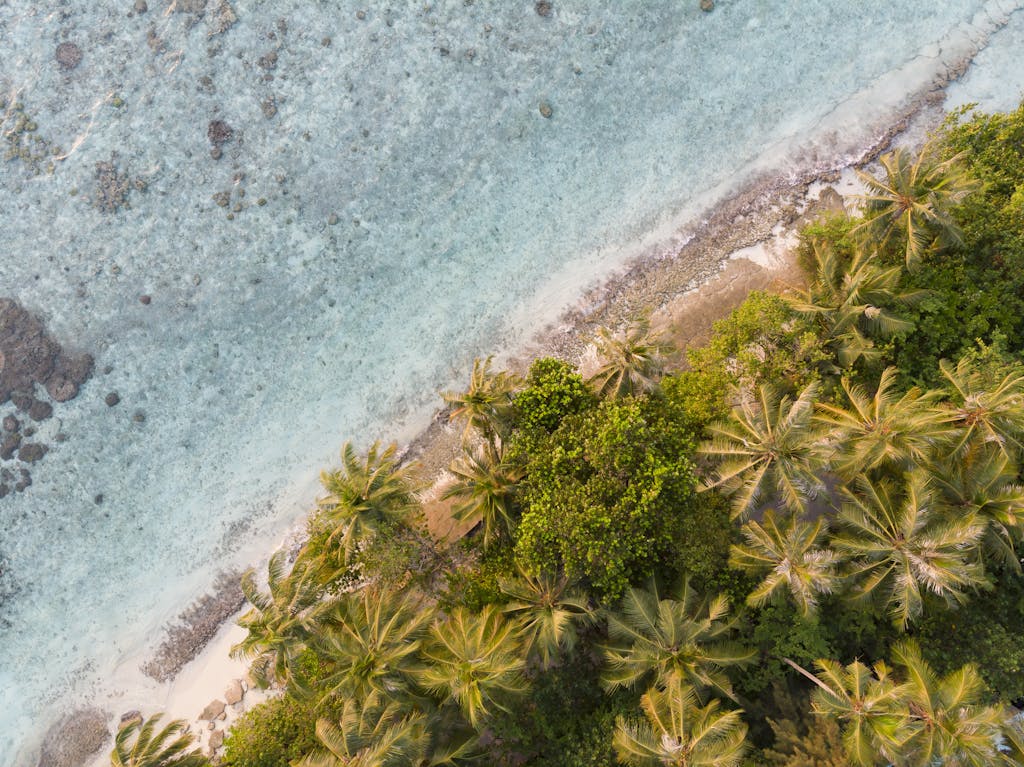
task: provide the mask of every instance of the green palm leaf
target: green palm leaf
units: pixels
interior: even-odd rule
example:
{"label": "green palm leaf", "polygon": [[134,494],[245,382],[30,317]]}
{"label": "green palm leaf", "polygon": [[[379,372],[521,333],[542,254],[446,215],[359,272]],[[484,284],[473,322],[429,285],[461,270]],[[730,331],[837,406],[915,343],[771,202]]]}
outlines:
{"label": "green palm leaf", "polygon": [[483,522],[484,540],[485,547],[497,541],[510,538],[514,522],[514,502],[517,485],[525,474],[522,467],[507,458],[504,450],[485,442],[474,450],[464,447],[463,453],[449,468],[456,478],[456,482],[446,490],[442,497],[456,499],[452,515],[459,521],[478,518]]}
{"label": "green palm leaf", "polygon": [[588,381],[599,396],[616,398],[647,393],[656,390],[665,366],[665,358],[672,350],[672,345],[662,342],[660,333],[653,333],[647,318],[631,322],[622,334],[614,334],[606,328],[599,329],[594,343],[602,365]]}
{"label": "green palm leaf", "polygon": [[157,732],[155,732],[162,715],[156,714],[144,722],[136,721],[122,728],[116,736],[114,748],[110,755],[111,767],[209,767],[209,760],[196,751],[188,749],[194,744],[194,737],[187,733],[187,723],[183,720],[175,720]]}
{"label": "green palm leaf", "polygon": [[522,384],[521,380],[513,374],[505,372],[491,373],[492,357],[488,357],[484,360],[475,359],[469,385],[465,392],[444,391],[441,395],[450,408],[449,421],[465,420],[464,439],[475,432],[488,441],[499,442],[507,436],[512,414],[512,397]]}

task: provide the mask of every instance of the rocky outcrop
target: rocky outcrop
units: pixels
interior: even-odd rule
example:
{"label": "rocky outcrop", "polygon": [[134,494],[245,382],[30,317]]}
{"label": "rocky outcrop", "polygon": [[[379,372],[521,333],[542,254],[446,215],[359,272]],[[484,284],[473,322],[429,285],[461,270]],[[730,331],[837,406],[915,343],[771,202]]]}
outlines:
{"label": "rocky outcrop", "polygon": [[100,709],[88,708],[74,711],[52,727],[45,736],[37,767],[77,767],[88,762],[89,758],[107,744],[110,733],[107,725],[108,715]]}

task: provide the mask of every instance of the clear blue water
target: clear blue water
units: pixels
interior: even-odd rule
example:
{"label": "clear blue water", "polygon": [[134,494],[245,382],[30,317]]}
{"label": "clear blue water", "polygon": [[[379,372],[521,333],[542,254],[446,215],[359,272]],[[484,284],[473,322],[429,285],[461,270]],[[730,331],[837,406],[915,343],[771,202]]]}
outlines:
{"label": "clear blue water", "polygon": [[[211,36],[216,0],[203,18],[150,0],[148,13],[130,16],[128,0],[72,0],[54,7],[29,0],[0,1],[0,91],[15,93],[48,141],[70,151],[51,173],[32,174],[19,159],[0,164],[0,291],[42,315],[61,342],[95,354],[98,374],[40,430],[52,444],[26,492],[0,499],[0,550],[14,594],[0,608],[0,764],[14,764],[54,711],[87,695],[102,697],[114,668],[121,674],[222,565],[251,562],[300,517],[315,495],[315,477],[345,439],[411,434],[425,424],[439,390],[462,380],[474,354],[518,344],[592,282],[678,230],[709,202],[768,166],[785,172],[812,155],[824,162],[856,149],[901,102],[1018,5],[1007,0],[861,0],[719,0],[713,14],[701,14],[696,0],[637,3],[555,1],[551,18],[538,17],[531,2],[435,2],[361,8],[349,2],[234,1],[237,24]],[[92,206],[97,164],[111,157],[123,175],[146,182],[117,213]],[[217,118],[235,131],[215,161],[206,129]],[[54,50],[65,40],[80,46],[82,62],[69,72],[58,67]],[[1006,55],[990,66],[1022,71],[1016,59]],[[120,406],[103,404],[109,391],[120,393]],[[213,198],[227,191],[228,208]]]}

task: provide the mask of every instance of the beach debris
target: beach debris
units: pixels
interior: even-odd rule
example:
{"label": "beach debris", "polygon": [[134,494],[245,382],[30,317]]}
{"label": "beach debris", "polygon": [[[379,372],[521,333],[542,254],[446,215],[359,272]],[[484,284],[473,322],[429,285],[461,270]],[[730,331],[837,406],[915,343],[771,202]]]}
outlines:
{"label": "beach debris", "polygon": [[89,758],[106,745],[110,734],[107,724],[110,715],[98,708],[87,708],[74,711],[53,725],[45,735],[37,767],[75,767],[91,761]]}
{"label": "beach debris", "polygon": [[72,70],[78,66],[82,59],[83,55],[79,46],[72,42],[62,42],[56,47],[55,57],[61,69],[68,71]]}

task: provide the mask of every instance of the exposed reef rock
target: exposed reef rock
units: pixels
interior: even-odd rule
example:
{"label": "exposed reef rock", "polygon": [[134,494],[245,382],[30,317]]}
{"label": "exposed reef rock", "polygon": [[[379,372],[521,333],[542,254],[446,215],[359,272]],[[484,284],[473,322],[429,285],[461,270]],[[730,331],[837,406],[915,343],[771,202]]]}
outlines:
{"label": "exposed reef rock", "polygon": [[108,715],[97,708],[87,708],[73,712],[52,727],[46,736],[37,767],[79,767],[107,743],[110,733],[107,725]]}

